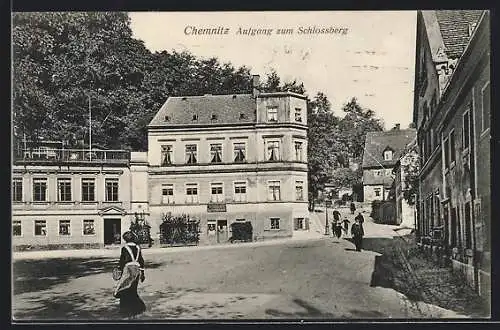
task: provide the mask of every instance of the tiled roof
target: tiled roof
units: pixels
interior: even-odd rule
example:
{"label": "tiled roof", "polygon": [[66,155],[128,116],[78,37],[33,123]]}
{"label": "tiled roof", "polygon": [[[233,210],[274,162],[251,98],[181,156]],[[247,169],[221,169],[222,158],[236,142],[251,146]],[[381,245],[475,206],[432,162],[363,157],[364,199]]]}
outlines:
{"label": "tiled roof", "polygon": [[[402,155],[402,152],[408,144],[414,140],[416,136],[416,129],[405,129],[403,130],[393,130],[381,132],[368,132],[366,136],[362,167],[364,168],[369,167],[377,167],[386,166],[389,168],[395,165],[398,160]],[[384,160],[383,152],[388,147],[393,150],[393,159],[389,161]]]}
{"label": "tiled roof", "polygon": [[465,50],[471,36],[470,30],[473,24],[477,24],[483,11],[481,10],[438,10],[435,11],[440,30],[445,48],[445,52],[450,59],[459,58]]}
{"label": "tiled roof", "polygon": [[[201,96],[169,97],[149,124],[149,126],[165,126],[188,125],[214,125],[244,123],[252,123],[256,122],[256,102],[252,94],[237,94],[233,95],[207,95]],[[193,115],[197,115],[197,119],[193,120]]]}

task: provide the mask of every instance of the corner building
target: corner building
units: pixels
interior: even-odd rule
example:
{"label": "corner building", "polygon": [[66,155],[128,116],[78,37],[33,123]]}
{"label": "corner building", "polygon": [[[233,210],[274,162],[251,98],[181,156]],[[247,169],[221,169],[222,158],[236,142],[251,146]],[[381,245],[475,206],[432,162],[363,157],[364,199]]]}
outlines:
{"label": "corner building", "polygon": [[[248,221],[252,223],[254,240],[292,236],[294,230],[307,230],[309,226],[307,203],[307,102],[305,96],[291,92],[269,93],[259,93],[255,87],[252,94],[169,97],[148,126],[148,181],[149,221],[153,229],[152,234],[159,238],[159,229],[164,215],[168,213],[175,215],[187,214],[200,220],[200,244],[214,244],[227,242],[231,235],[231,223],[238,221]],[[254,78],[254,87],[258,78]]]}

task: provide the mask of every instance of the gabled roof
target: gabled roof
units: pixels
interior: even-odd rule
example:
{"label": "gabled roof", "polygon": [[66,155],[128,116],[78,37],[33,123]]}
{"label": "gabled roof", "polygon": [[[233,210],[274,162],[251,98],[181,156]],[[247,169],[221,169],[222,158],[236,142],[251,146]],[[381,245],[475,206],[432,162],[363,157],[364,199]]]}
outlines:
{"label": "gabled roof", "polygon": [[[152,120],[148,126],[166,126],[164,127],[191,125],[214,125],[244,123],[252,123],[256,122],[256,102],[252,94],[235,94],[233,95],[215,95],[172,97],[168,98]],[[193,115],[197,115],[197,120],[193,120]],[[215,116],[215,121],[211,118]]]}
{"label": "gabled roof", "polygon": [[436,62],[448,59],[456,59],[461,57],[467,46],[472,35],[472,33],[482,14],[483,10],[436,10],[434,11],[422,11],[424,21],[433,59]]}
{"label": "gabled roof", "polygon": [[[385,167],[390,168],[395,165],[398,160],[402,155],[403,150],[405,150],[406,146],[414,140],[416,136],[416,129],[405,129],[403,130],[394,130],[379,132],[368,132],[366,136],[362,167],[364,168],[371,167]],[[384,160],[384,152],[389,146],[393,151],[393,156],[392,160]]]}

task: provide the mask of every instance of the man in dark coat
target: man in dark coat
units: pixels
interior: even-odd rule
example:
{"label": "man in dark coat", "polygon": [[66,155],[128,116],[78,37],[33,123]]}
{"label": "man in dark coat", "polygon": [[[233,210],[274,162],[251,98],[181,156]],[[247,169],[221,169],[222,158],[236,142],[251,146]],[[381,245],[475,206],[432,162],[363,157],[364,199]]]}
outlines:
{"label": "man in dark coat", "polygon": [[351,227],[351,234],[353,238],[354,243],[356,247],[356,251],[361,251],[362,247],[362,242],[364,234],[364,231],[362,226],[360,223],[359,218],[355,218],[355,222]]}
{"label": "man in dark coat", "polygon": [[334,222],[335,221],[340,221],[341,214],[340,213],[338,210],[334,210],[333,213]]}
{"label": "man in dark coat", "polygon": [[351,202],[350,204],[350,208],[351,214],[355,214],[354,213],[356,209],[354,202]]}
{"label": "man in dark coat", "polygon": [[364,221],[364,217],[362,216],[361,211],[355,218],[355,220],[359,220],[360,225],[363,226]]}

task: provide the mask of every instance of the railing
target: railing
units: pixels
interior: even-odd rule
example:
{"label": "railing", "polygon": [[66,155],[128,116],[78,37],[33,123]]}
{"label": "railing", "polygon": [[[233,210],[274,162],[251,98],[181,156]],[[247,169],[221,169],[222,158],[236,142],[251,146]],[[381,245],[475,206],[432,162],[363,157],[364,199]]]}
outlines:
{"label": "railing", "polygon": [[130,152],[125,150],[92,150],[92,152],[88,149],[37,149],[20,149],[14,151],[14,161],[38,162],[45,163],[51,162],[78,163],[84,162],[97,163],[128,163],[130,160]]}

